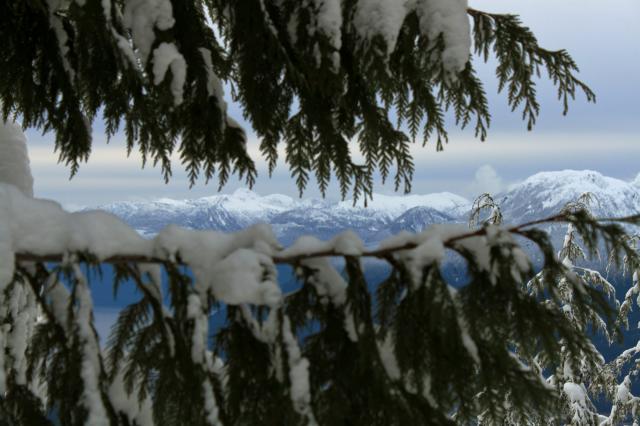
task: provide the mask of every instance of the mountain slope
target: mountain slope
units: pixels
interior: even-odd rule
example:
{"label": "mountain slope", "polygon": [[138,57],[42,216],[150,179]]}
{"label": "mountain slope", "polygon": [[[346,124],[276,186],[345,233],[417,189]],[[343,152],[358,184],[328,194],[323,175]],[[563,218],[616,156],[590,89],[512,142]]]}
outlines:
{"label": "mountain slope", "polygon": [[587,191],[595,195],[595,202],[590,206],[595,216],[608,217],[631,215],[640,212],[640,186],[636,186],[633,182],[628,182],[605,176],[598,172],[587,170],[581,171],[566,170],[553,172],[543,172],[534,175],[497,197],[506,220],[513,223],[526,221],[539,218],[557,213],[567,202],[574,201]]}
{"label": "mountain slope", "polygon": [[[242,189],[231,193],[191,200],[175,200],[163,199],[147,202],[119,202],[99,207],[120,217],[131,226],[145,234],[157,234],[165,225],[174,224],[195,229],[213,229],[231,232],[258,223],[271,223],[283,243],[288,244],[302,234],[308,234],[327,239],[340,232],[350,229],[355,231],[366,241],[377,240],[388,234],[392,223],[408,211],[415,208],[426,208],[432,210],[432,216],[448,221],[463,215],[470,207],[470,202],[465,198],[449,193],[401,196],[374,194],[374,199],[368,207],[353,205],[353,201],[335,202],[314,199],[298,200],[279,194],[261,196],[249,190]],[[432,218],[428,223],[434,223]]]}
{"label": "mountain slope", "polygon": [[423,206],[418,206],[408,210],[393,221],[390,225],[390,231],[392,234],[396,234],[404,230],[417,233],[421,232],[429,226],[429,225],[441,223],[448,223],[457,222],[456,218],[446,214],[434,208]]}

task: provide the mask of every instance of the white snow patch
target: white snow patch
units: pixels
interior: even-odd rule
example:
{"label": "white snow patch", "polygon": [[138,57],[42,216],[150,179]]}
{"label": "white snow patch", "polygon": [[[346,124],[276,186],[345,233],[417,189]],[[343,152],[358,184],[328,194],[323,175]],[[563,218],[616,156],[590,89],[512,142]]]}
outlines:
{"label": "white snow patch", "polygon": [[234,234],[228,234],[212,231],[194,231],[174,226],[167,226],[154,240],[156,254],[162,257],[181,258],[193,271],[196,281],[196,289],[202,297],[209,292],[218,299],[228,304],[252,303],[257,304],[276,305],[280,302],[282,294],[276,282],[275,266],[270,256],[279,245],[268,225],[257,225]]}
{"label": "white snow patch", "polygon": [[421,33],[427,36],[433,45],[441,34],[444,40],[444,50],[442,54],[442,63],[445,70],[452,73],[462,71],[469,60],[471,47],[470,22],[467,13],[468,4],[466,0],[417,0],[417,12],[419,17]]}
{"label": "white snow patch", "polygon": [[354,14],[353,23],[362,43],[368,45],[374,37],[381,36],[386,44],[386,54],[389,55],[394,51],[399,33],[405,19],[410,9],[411,5],[415,1],[409,0],[359,0]]}
{"label": "white snow patch", "polygon": [[172,12],[172,5],[170,0],[126,0],[123,12],[123,23],[131,31],[134,44],[138,50],[140,58],[143,64],[147,63],[151,48],[155,40],[155,29],[165,31],[173,27],[175,22]]}
{"label": "white snow patch", "polygon": [[330,45],[334,49],[331,56],[333,69],[337,72],[340,65],[340,58],[339,51],[342,46],[342,25],[343,21],[342,12],[342,0],[313,0],[317,9],[317,29],[327,37]]}
{"label": "white snow patch", "polygon": [[[359,256],[364,250],[364,245],[357,235],[351,231],[347,231],[338,235],[329,241],[322,241],[312,236],[302,236],[292,245],[278,253],[281,257],[288,258],[313,254],[332,253],[348,256]],[[326,296],[337,306],[343,305],[346,300],[347,283],[331,264],[329,257],[313,257],[301,260],[301,264],[314,272],[310,280],[316,291],[321,298]]]}
{"label": "white snow patch", "polygon": [[467,233],[468,229],[459,224],[446,224],[444,225],[432,225],[422,232],[418,234],[412,234],[407,232],[403,232],[384,240],[379,244],[378,249],[381,250],[392,249],[405,246],[415,245],[416,248],[398,251],[395,253],[407,266],[410,273],[413,279],[413,285],[418,287],[421,283],[423,270],[425,266],[432,264],[436,264],[442,261],[445,255],[445,247],[443,242],[455,236]]}
{"label": "white snow patch", "polygon": [[282,298],[282,293],[276,281],[268,280],[263,280],[265,268],[273,267],[272,259],[264,254],[248,249],[238,249],[211,268],[210,272],[215,279],[212,290],[214,296],[228,304],[252,303],[253,304],[275,306],[279,304]]}
{"label": "white snow patch", "polygon": [[227,105],[224,99],[224,91],[221,80],[215,73],[213,68],[212,55],[210,50],[206,48],[198,48],[201,54],[203,59],[208,78],[207,81],[207,89],[209,96],[214,97],[217,101],[220,108],[225,113],[227,109]]}
{"label": "white snow patch", "polygon": [[367,48],[374,37],[379,36],[385,41],[387,58],[395,49],[399,33],[408,14],[415,12],[419,19],[420,32],[434,46],[438,39],[442,35],[444,42],[444,49],[442,53],[442,65],[446,72],[456,73],[464,69],[469,59],[471,47],[471,39],[469,19],[467,15],[467,0],[359,0],[356,6],[353,22],[361,43]]}
{"label": "white snow patch", "polygon": [[20,127],[14,123],[4,122],[0,119],[0,148],[3,152],[0,156],[0,183],[12,184],[21,190],[26,196],[33,197],[33,178],[31,173],[27,147],[27,141],[25,136]]}
{"label": "white snow patch", "polygon": [[186,78],[186,69],[187,65],[185,59],[174,44],[163,42],[153,51],[153,64],[154,84],[158,85],[164,81],[167,72],[170,67],[172,74],[171,89],[174,99],[174,105],[179,105],[183,102],[184,92],[184,86]]}
{"label": "white snow patch", "polygon": [[72,264],[77,283],[75,287],[75,292],[77,303],[75,317],[75,325],[82,353],[82,357],[80,375],[83,382],[83,391],[81,401],[88,413],[85,424],[93,426],[108,426],[109,422],[101,395],[100,384],[100,377],[102,373],[99,344],[92,326],[92,316],[93,304],[86,280],[78,264]]}
{"label": "white snow patch", "polygon": [[317,424],[314,417],[311,406],[311,400],[309,372],[309,361],[303,357],[297,340],[291,329],[289,318],[284,316],[282,324],[282,336],[288,357],[289,371],[289,376],[291,384],[291,397],[294,407],[297,412],[306,416],[310,425]]}
{"label": "white snow patch", "polygon": [[56,36],[58,44],[58,48],[63,66],[71,81],[75,78],[75,72],[70,64],[67,56],[70,50],[68,44],[69,38],[67,33],[63,26],[62,19],[58,16],[58,12],[68,6],[68,0],[47,0],[49,15],[49,23]]}
{"label": "white snow patch", "polygon": [[148,394],[142,402],[138,402],[138,396],[139,386],[134,386],[132,394],[127,393],[124,381],[124,370],[120,369],[116,375],[108,390],[109,399],[115,410],[125,415],[130,422],[140,426],[154,426],[152,414],[152,402]]}
{"label": "white snow patch", "polygon": [[452,300],[456,309],[456,320],[461,332],[461,340],[463,345],[475,363],[479,365],[480,363],[479,351],[475,342],[469,334],[469,328],[467,319],[465,318],[461,308],[458,294],[456,289],[450,286],[448,288]]}
{"label": "white snow patch", "polygon": [[377,344],[381,360],[389,378],[393,380],[401,380],[401,372],[398,363],[397,359],[394,352],[394,345],[393,338],[391,333],[387,333],[386,338],[382,342],[378,340]]}

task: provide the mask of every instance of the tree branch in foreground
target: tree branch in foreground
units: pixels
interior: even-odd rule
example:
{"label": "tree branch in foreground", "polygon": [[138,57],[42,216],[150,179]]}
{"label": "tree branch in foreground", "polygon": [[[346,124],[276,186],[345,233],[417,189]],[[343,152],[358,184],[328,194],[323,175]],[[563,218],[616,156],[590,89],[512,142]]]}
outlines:
{"label": "tree branch in foreground", "polygon": [[[303,260],[322,257],[341,257],[346,255],[334,249],[329,250],[286,256],[272,256],[275,264],[289,264],[294,265]],[[506,228],[509,233],[516,234],[528,227],[547,224],[571,222],[571,218],[576,216],[572,213],[562,213]],[[103,260],[102,263],[118,264],[131,262],[138,263],[155,263],[159,264],[168,263],[167,259],[156,257],[129,255],[113,256]],[[413,241],[402,245],[363,251],[359,257],[371,257],[384,259],[395,252],[414,249],[419,245]],[[44,255],[38,255],[30,253],[17,253],[15,257],[17,262],[62,262],[64,254],[56,253]],[[476,230],[454,236],[443,241],[443,245],[448,248],[457,242],[469,238],[487,235],[487,228],[481,228]],[[634,223],[640,220],[640,215],[617,218],[603,218],[595,219],[595,222],[611,222]]]}

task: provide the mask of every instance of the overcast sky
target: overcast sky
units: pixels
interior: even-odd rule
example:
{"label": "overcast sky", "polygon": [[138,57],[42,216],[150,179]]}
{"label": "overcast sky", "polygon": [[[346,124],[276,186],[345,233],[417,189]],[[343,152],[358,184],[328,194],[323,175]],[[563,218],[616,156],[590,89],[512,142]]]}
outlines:
{"label": "overcast sky", "polygon": [[[438,154],[433,145],[423,148],[417,145],[414,151],[416,171],[413,188],[416,193],[449,191],[470,197],[482,191],[496,192],[539,171],[565,169],[593,169],[621,179],[633,179],[640,171],[640,0],[471,0],[472,7],[489,11],[517,13],[531,27],[543,46],[550,49],[567,48],[581,68],[580,78],[591,86],[598,96],[597,104],[587,104],[582,94],[572,103],[568,117],[563,117],[552,86],[542,81],[538,88],[543,111],[533,132],[528,132],[518,113],[511,113],[503,96],[495,96],[494,68],[476,63],[490,96],[493,121],[488,140],[484,144],[474,139],[472,131],[450,131],[450,143]],[[141,170],[139,156],[126,157],[121,138],[116,138],[107,146],[104,134],[96,130],[92,157],[70,182],[68,169],[57,163],[57,157],[53,152],[53,135],[30,130],[28,135],[35,184],[36,196],[55,199],[70,207],[102,204],[117,200],[152,199],[161,197],[190,198],[216,194],[217,182],[204,186],[204,180],[191,190],[179,163],[174,163],[174,176],[170,184],[165,185],[157,168]],[[263,195],[274,192],[296,195],[297,190],[283,162],[270,180],[258,155],[256,138],[252,135],[249,148],[258,165],[260,174],[255,190]],[[394,187],[377,184],[376,192],[391,193]],[[242,185],[233,180],[222,192],[230,192]],[[304,196],[318,196],[312,183]],[[231,115],[238,120],[242,113],[232,107]]]}

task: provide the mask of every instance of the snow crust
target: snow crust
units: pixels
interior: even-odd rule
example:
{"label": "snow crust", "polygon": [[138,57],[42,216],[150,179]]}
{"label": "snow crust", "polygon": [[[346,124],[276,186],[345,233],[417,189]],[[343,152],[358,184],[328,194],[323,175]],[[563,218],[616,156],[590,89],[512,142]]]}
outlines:
{"label": "snow crust", "polygon": [[118,254],[129,255],[144,255],[149,253],[151,247],[149,241],[145,240],[114,215],[99,211],[68,213],[58,204],[47,200],[33,199],[22,194],[14,185],[0,184],[0,254],[0,262],[7,262],[0,269],[0,289],[8,283],[13,274],[13,253],[24,252],[40,255],[44,255],[63,252],[91,252],[101,260]]}
{"label": "snow crust", "polygon": [[252,303],[273,306],[279,304],[282,294],[276,282],[275,267],[270,255],[279,245],[269,226],[257,225],[246,230],[233,234],[226,234],[213,231],[193,231],[174,226],[167,226],[154,240],[154,252],[156,256],[172,259],[181,259],[190,266],[196,279],[196,289],[203,298],[210,293],[218,299],[228,304]]}

